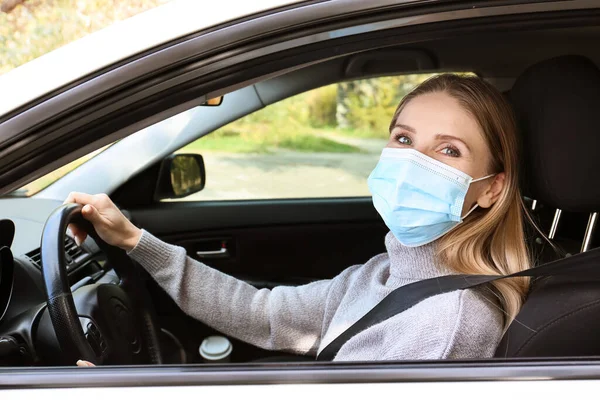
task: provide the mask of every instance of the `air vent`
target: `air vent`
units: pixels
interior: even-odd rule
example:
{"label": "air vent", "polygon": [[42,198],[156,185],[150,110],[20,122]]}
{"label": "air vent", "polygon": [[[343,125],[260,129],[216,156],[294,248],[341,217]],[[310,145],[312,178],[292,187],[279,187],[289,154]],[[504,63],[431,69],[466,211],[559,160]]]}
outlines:
{"label": "air vent", "polygon": [[[81,247],[77,246],[74,240],[70,237],[66,235],[65,244],[65,252],[67,264],[68,264],[67,269],[69,269],[69,265],[79,261],[86,253]],[[39,248],[25,254],[34,264],[38,269],[41,269],[41,253]]]}
{"label": "air vent", "polygon": [[80,255],[84,252],[83,251],[75,242],[71,237],[67,236],[66,235],[65,244],[65,251],[67,255],[73,259],[75,259]]}
{"label": "air vent", "polygon": [[39,248],[27,253],[26,254],[26,255],[32,262],[37,268],[41,270],[41,253]]}
{"label": "air vent", "polygon": [[72,238],[66,235],[65,242],[65,252],[68,265],[78,261],[85,253],[82,248],[78,246]]}

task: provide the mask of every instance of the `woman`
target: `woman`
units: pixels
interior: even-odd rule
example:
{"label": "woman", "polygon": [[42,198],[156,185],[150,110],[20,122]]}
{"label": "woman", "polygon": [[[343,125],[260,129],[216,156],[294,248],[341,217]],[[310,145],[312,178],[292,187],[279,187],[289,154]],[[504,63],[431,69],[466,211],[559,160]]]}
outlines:
{"label": "woman", "polygon": [[[389,141],[368,181],[375,206],[390,229],[385,241],[387,252],[374,257],[364,264],[350,267],[334,278],[298,287],[280,287],[260,290],[187,257],[184,248],[169,245],[131,224],[105,195],[71,194],[66,201],[84,204],[82,212],[106,242],[124,249],[149,272],[186,313],[224,333],[263,348],[314,356],[397,287],[419,280],[450,274],[510,274],[528,267],[529,261],[522,225],[522,203],[518,188],[516,128],[510,107],[498,91],[480,78],[445,74],[428,79],[403,99],[392,118]],[[528,287],[527,278],[496,281],[491,288],[463,290],[434,296],[397,315],[358,334],[344,344],[335,357],[335,361],[467,358],[491,357],[503,333],[520,309]],[[72,226],[77,241],[85,240],[85,233]]]}

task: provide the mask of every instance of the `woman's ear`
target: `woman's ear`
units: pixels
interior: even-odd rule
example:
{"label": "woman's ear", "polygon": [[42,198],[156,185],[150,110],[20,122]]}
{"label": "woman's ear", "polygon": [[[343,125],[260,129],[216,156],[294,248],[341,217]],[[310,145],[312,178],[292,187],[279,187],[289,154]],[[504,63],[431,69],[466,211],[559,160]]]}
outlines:
{"label": "woman's ear", "polygon": [[505,173],[503,172],[491,177],[492,181],[488,187],[481,193],[477,200],[478,205],[483,208],[489,208],[497,201],[501,194],[504,188],[505,184]]}

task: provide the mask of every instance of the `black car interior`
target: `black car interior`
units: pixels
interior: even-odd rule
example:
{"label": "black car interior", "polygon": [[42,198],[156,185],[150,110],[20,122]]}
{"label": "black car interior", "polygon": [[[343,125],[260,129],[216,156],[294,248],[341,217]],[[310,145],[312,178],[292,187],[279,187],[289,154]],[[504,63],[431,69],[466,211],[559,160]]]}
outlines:
{"label": "black car interior", "polygon": [[[595,28],[574,28],[524,32],[503,32],[486,35],[484,40],[476,35],[442,38],[426,42],[365,52],[333,59],[260,82],[255,87],[264,106],[309,89],[344,80],[401,73],[448,70],[469,72],[476,63],[475,71],[505,92],[514,106],[523,140],[524,201],[539,229],[528,228],[529,241],[538,265],[598,247],[600,238],[593,236],[600,195],[591,180],[599,166],[594,153],[598,150],[594,119],[600,96],[600,75]],[[225,246],[229,256],[205,260],[207,264],[263,289],[278,285],[298,285],[335,276],[346,267],[362,263],[385,250],[383,238],[388,231],[367,198],[234,201],[191,203],[153,203],[139,184],[149,176],[142,174],[112,193],[113,200],[128,212],[133,222],[171,243],[183,246],[193,258],[199,250],[209,251]],[[117,310],[112,319],[129,318],[129,310],[151,309],[145,324],[134,333],[129,328],[116,332],[131,343],[141,339],[147,347],[130,357],[110,358],[116,363],[202,363],[198,348],[203,338],[219,333],[184,314],[162,289],[138,268],[112,270],[119,263],[106,247],[89,239],[79,247],[69,236],[61,236],[51,245],[62,266],[50,285],[42,279],[43,256],[37,244],[22,255],[15,251],[8,304],[0,305],[0,365],[72,365],[73,355],[93,351],[90,358],[102,353],[102,343],[93,324],[75,341],[79,349],[63,352],[65,343],[72,342],[77,318],[70,304],[57,305],[64,310],[52,313],[46,303],[51,294],[73,292],[78,310],[85,306],[87,286],[119,283],[128,273],[133,274],[132,296],[101,294],[120,301],[107,307]],[[600,327],[596,317],[600,303],[600,275],[585,277],[553,277],[534,280],[528,300],[498,348],[496,358],[524,357],[600,356],[600,346],[596,341]],[[231,362],[281,361],[290,360],[286,354],[259,349],[230,337],[233,347]],[[55,203],[36,200],[36,211],[48,216]],[[71,316],[59,335],[52,322],[62,315]],[[9,271],[10,260],[2,258],[3,270]],[[145,173],[156,174],[156,165]],[[4,206],[11,206],[13,199],[6,199]],[[0,292],[7,280],[0,278]],[[286,86],[285,95],[276,88]],[[25,210],[21,219],[28,220]]]}
{"label": "black car interior", "polygon": [[[544,61],[530,67],[517,80],[510,93],[522,136],[524,182],[523,189],[525,195],[540,201],[547,206],[567,212],[589,215],[590,226],[586,229],[586,236],[593,232],[596,212],[599,208],[598,189],[588,181],[596,165],[594,150],[600,142],[595,127],[595,105],[600,104],[600,70],[589,59],[579,56],[565,56]],[[534,281],[528,299],[517,318],[505,335],[496,353],[496,357],[546,357],[598,355],[600,350],[596,339],[600,329],[595,317],[600,309],[600,274],[592,273],[585,275],[542,278]],[[562,248],[570,245],[556,238],[553,243]],[[591,237],[582,239],[582,251],[586,250],[586,241],[591,243]],[[573,266],[578,265],[579,258],[571,258]]]}

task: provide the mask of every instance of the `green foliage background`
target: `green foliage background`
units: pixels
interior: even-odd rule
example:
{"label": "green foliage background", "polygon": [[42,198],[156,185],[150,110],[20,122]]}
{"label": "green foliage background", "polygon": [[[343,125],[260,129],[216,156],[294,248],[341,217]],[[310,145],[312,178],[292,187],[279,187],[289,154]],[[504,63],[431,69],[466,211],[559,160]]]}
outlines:
{"label": "green foliage background", "polygon": [[8,13],[0,12],[0,75],[12,69],[63,45],[124,19],[167,2],[168,0],[26,0]]}
{"label": "green foliage background", "polygon": [[340,153],[359,152],[359,148],[344,142],[343,137],[367,139],[373,138],[384,139],[389,135],[388,127],[392,116],[400,100],[414,87],[432,75],[428,74],[409,75],[377,78],[338,83],[306,92],[273,104],[225,126],[185,147],[183,151],[219,151],[241,153],[267,153],[276,149],[285,149],[308,152],[336,152]]}

